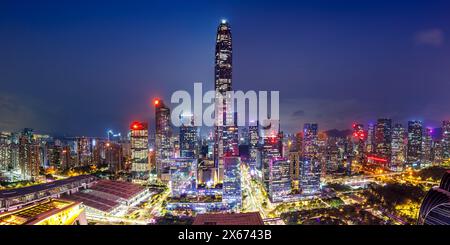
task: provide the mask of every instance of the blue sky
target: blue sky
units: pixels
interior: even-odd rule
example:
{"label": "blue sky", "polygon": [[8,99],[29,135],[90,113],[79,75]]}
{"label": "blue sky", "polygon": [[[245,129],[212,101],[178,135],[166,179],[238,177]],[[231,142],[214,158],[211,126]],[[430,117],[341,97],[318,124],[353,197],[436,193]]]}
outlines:
{"label": "blue sky", "polygon": [[31,127],[39,131],[51,133],[101,136],[108,128],[124,131],[132,120],[147,120],[153,125],[153,111],[150,105],[151,98],[160,97],[167,101],[176,89],[192,90],[194,82],[202,81],[205,89],[213,89],[214,42],[216,27],[222,18],[228,19],[232,26],[234,55],[233,84],[235,90],[280,90],[282,109],[281,122],[283,130],[293,132],[299,130],[304,122],[318,122],[321,129],[349,128],[353,121],[368,122],[380,117],[388,117],[405,124],[408,119],[423,119],[428,126],[439,126],[441,120],[450,118],[450,43],[450,1],[189,1],[16,1],[0,2],[0,130],[17,130],[24,127]]}

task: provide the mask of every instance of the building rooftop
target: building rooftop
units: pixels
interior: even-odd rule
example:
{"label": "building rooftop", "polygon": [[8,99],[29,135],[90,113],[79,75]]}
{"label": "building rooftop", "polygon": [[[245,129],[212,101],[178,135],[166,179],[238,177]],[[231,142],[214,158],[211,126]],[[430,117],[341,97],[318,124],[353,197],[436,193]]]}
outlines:
{"label": "building rooftop", "polygon": [[80,204],[80,202],[77,202],[59,199],[51,199],[53,200],[48,200],[13,211],[5,213],[0,216],[0,225],[20,225],[35,224],[44,219],[62,211],[68,209],[72,207]]}
{"label": "building rooftop", "polygon": [[58,180],[48,183],[30,186],[16,189],[5,190],[1,190],[0,193],[0,198],[10,198],[17,197],[33,193],[47,190],[53,188],[58,187],[78,181],[96,177],[89,175],[81,175],[79,176],[70,177],[66,179]]}
{"label": "building rooftop", "polygon": [[252,212],[250,213],[241,213],[219,214],[198,214],[194,220],[193,225],[265,225],[259,213],[257,212]]}

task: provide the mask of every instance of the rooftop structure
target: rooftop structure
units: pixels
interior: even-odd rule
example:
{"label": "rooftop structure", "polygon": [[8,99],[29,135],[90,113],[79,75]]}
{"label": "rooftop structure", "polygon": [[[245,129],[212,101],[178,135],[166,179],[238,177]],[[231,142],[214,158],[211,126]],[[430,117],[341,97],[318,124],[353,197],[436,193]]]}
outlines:
{"label": "rooftop structure", "polygon": [[59,199],[51,199],[13,211],[0,215],[0,225],[58,225],[87,224],[84,213],[84,209],[79,201],[77,202]]}

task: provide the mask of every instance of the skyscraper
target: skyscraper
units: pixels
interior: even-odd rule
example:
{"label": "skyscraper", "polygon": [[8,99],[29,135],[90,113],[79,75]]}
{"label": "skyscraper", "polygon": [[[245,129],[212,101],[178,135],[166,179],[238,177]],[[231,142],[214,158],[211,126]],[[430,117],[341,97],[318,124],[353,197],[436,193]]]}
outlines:
{"label": "skyscraper", "polygon": [[281,144],[279,136],[280,135],[279,128],[279,120],[268,119],[264,123],[265,126],[261,127],[260,137],[261,153],[261,165],[262,179],[265,186],[267,190],[269,186],[270,174],[270,163],[273,158],[277,158],[281,157]]}
{"label": "skyscraper", "polygon": [[170,114],[170,109],[166,106],[162,100],[154,100],[155,110],[155,129],[156,133],[155,137],[156,163],[156,170],[159,178],[164,170],[168,167],[164,165],[165,160],[173,156],[173,150],[171,146],[171,137]]}
{"label": "skyscraper", "polygon": [[237,156],[238,152],[235,152],[238,142],[232,142],[238,139],[237,135],[238,131],[235,124],[236,120],[236,116],[233,112],[233,108],[231,108],[231,99],[227,93],[227,92],[232,91],[232,44],[231,29],[229,23],[223,19],[217,29],[215,53],[215,97],[216,101],[215,114],[216,117],[214,139],[214,160],[215,166],[219,169],[223,168],[223,163],[222,159],[224,155],[231,156]]}
{"label": "skyscraper", "polygon": [[24,129],[19,139],[19,165],[22,176],[23,179],[28,180],[36,181],[39,176],[40,158],[40,153],[39,144],[36,143],[33,138],[33,133],[31,129]]}
{"label": "skyscraper", "polygon": [[392,129],[392,123],[391,119],[378,119],[377,122],[375,130],[375,151],[377,156],[384,159],[388,162],[390,161],[391,157],[391,151]]}
{"label": "skyscraper", "polygon": [[363,124],[359,124],[355,123],[352,125],[353,129],[353,135],[352,139],[353,143],[353,148],[352,155],[358,163],[362,164],[365,160],[365,151],[366,131],[365,133]]}
{"label": "skyscraper", "polygon": [[144,181],[148,180],[150,172],[150,167],[148,163],[148,124],[140,122],[133,122],[130,127],[131,152],[132,158],[132,166],[131,171],[133,180],[138,181]]}
{"label": "skyscraper", "polygon": [[250,125],[248,130],[249,138],[249,165],[251,169],[256,169],[256,165],[258,152],[259,132],[257,122],[256,125]]}
{"label": "skyscraper", "polygon": [[194,116],[190,114],[180,115],[182,124],[179,129],[180,157],[187,157],[192,158],[198,156],[198,127],[194,126]]}
{"label": "skyscraper", "polygon": [[223,192],[223,202],[227,204],[231,208],[238,208],[242,206],[242,196],[241,185],[240,162],[240,157],[224,157],[224,169]]}
{"label": "skyscraper", "polygon": [[442,154],[443,160],[447,160],[450,159],[450,120],[445,120],[447,121],[443,121],[442,132]]}
{"label": "skyscraper", "polygon": [[423,130],[422,145],[421,164],[431,164],[432,160],[433,160],[432,153],[432,147],[433,143],[432,136],[432,129],[430,128],[426,128]]}
{"label": "skyscraper", "polygon": [[408,121],[408,135],[407,156],[407,160],[408,164],[415,166],[421,165],[420,164],[421,157],[422,151],[422,122],[418,121]]}
{"label": "skyscraper", "polygon": [[269,186],[268,190],[269,196],[272,202],[280,202],[284,200],[291,192],[291,181],[289,169],[290,169],[289,162],[286,158],[274,158],[270,160],[269,173]]}
{"label": "skyscraper", "polygon": [[374,144],[375,136],[374,137],[375,132],[375,128],[373,124],[371,123],[369,123],[367,132],[366,147],[366,153],[373,153],[375,150]]}
{"label": "skyscraper", "polygon": [[392,154],[389,168],[394,171],[399,171],[403,170],[405,162],[406,162],[406,149],[405,134],[405,130],[402,124],[395,124],[395,125],[392,131],[392,140],[391,144]]}
{"label": "skyscraper", "polygon": [[301,159],[299,188],[304,195],[313,194],[317,193],[320,189],[320,182],[321,166],[320,162],[318,158],[318,124],[312,123],[305,123],[303,133],[303,153]]}

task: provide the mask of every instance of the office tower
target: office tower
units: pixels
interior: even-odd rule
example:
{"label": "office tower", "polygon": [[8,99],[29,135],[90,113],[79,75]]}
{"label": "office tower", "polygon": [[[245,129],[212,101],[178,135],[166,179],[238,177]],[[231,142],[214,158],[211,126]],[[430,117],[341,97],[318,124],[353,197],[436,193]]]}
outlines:
{"label": "office tower", "polygon": [[120,171],[124,170],[124,163],[122,147],[120,144],[115,142],[110,141],[105,144],[105,161],[108,166],[109,170],[110,171],[114,174],[118,174]]}
{"label": "office tower", "polygon": [[290,151],[288,154],[289,170],[292,187],[294,189],[298,189],[300,173],[300,155],[299,151]]}
{"label": "office tower", "polygon": [[291,182],[289,161],[285,158],[273,158],[270,160],[269,171],[269,186],[268,190],[269,196],[272,202],[282,202],[291,192]]}
{"label": "office tower", "polygon": [[432,134],[432,129],[430,128],[425,128],[425,130],[423,130],[422,142],[422,146],[421,163],[426,165],[431,164],[432,160],[433,160],[432,153],[432,146],[433,142],[431,132]]}
{"label": "office tower", "polygon": [[442,142],[440,141],[433,141],[432,146],[432,154],[433,164],[439,165],[442,164],[443,160],[442,152],[443,154]]}
{"label": "office tower", "polygon": [[442,154],[443,160],[449,160],[450,158],[450,120],[445,120],[447,121],[443,121],[442,130]]}
{"label": "office tower", "polygon": [[392,123],[391,119],[378,119],[377,122],[375,130],[375,150],[377,157],[384,159],[387,162],[389,162],[391,158],[391,151],[392,129]]}
{"label": "office tower", "polygon": [[170,114],[170,109],[166,106],[162,100],[154,100],[155,110],[155,120],[156,118],[155,127],[156,132],[155,137],[156,165],[156,169],[158,177],[161,177],[161,175],[167,168],[164,163],[166,162],[165,160],[173,156],[173,149],[171,146],[171,137]]}
{"label": "office tower", "polygon": [[392,130],[392,139],[391,146],[392,154],[389,168],[393,171],[400,171],[404,169],[406,160],[406,150],[405,131],[404,127],[400,124],[395,124],[393,129]]}
{"label": "office tower", "polygon": [[194,116],[191,114],[185,114],[180,116],[182,125],[179,128],[179,134],[180,156],[185,157],[193,158],[198,156],[198,137],[199,133],[198,131],[198,127],[194,126]]}
{"label": "office tower", "polygon": [[2,132],[0,132],[0,170],[7,170],[9,169],[11,154],[10,146],[11,146],[10,134]]}
{"label": "office tower", "polygon": [[150,172],[150,167],[148,163],[148,124],[141,122],[133,122],[130,126],[130,132],[131,150],[132,158],[131,156],[132,168],[131,166],[132,179],[137,182],[144,181],[148,180]]}
{"label": "office tower", "polygon": [[321,166],[320,162],[318,158],[318,125],[314,123],[304,123],[303,138],[303,153],[301,159],[300,180],[300,184],[299,188],[303,194],[308,195],[317,193],[320,189],[320,182]]}
{"label": "office tower", "polygon": [[327,139],[325,152],[326,172],[327,173],[332,173],[338,171],[340,166],[341,158],[341,152],[338,145],[338,138],[334,137],[328,137]]}
{"label": "office tower", "polygon": [[249,138],[249,167],[252,169],[256,169],[256,167],[258,151],[259,143],[258,145],[259,139],[259,132],[258,125],[257,123],[254,125],[250,125],[248,130]]}
{"label": "office tower", "polygon": [[50,166],[55,168],[56,169],[61,169],[62,160],[61,158],[62,150],[62,146],[58,145],[57,144],[53,142],[54,143],[48,144],[47,151],[47,153],[49,161],[49,164]]}
{"label": "office tower", "polygon": [[375,140],[375,129],[374,124],[370,123],[369,123],[367,132],[366,147],[366,153],[373,153],[375,152],[375,148],[374,144]]}
{"label": "office tower", "polygon": [[19,165],[21,174],[23,179],[26,180],[36,181],[39,177],[40,157],[40,151],[39,144],[36,143],[33,138],[33,134],[31,129],[24,129],[19,139]]}
{"label": "office tower", "polygon": [[[234,129],[234,122],[235,116],[231,107],[231,99],[227,94],[227,92],[232,91],[232,41],[230,25],[225,20],[220,23],[217,30],[215,54],[215,96],[216,100],[215,111],[216,119],[215,123],[214,142],[214,162],[216,167],[222,168],[222,159],[230,145],[234,143],[229,141],[234,139],[232,130]],[[236,154],[226,154],[228,155],[232,155],[236,156]]]}
{"label": "office tower", "polygon": [[264,126],[261,127],[260,137],[261,143],[260,142],[261,148],[261,165],[262,179],[265,187],[268,189],[269,180],[270,174],[269,169],[270,171],[270,162],[273,158],[277,158],[281,157],[280,140],[279,124],[279,120],[268,119],[264,122]]}
{"label": "office tower", "polygon": [[171,197],[178,197],[185,196],[195,191],[197,184],[197,159],[191,158],[172,158],[170,164],[170,179],[169,183],[171,191]]}
{"label": "office tower", "polygon": [[77,165],[80,166],[87,166],[91,164],[91,140],[86,137],[80,137],[76,139],[77,145],[77,149],[78,161],[79,161]]}
{"label": "office tower", "polygon": [[422,122],[418,121],[409,121],[408,124],[408,134],[407,155],[407,163],[415,167],[420,165],[421,156],[422,152]]}
{"label": "office tower", "polygon": [[442,178],[439,187],[432,187],[428,192],[423,200],[419,211],[418,224],[421,225],[450,225],[450,171],[446,171],[446,172]]}
{"label": "office tower", "polygon": [[239,157],[224,157],[224,168],[223,191],[223,202],[233,209],[237,209],[242,206],[242,200],[241,181],[240,166],[241,162]]}
{"label": "office tower", "polygon": [[353,149],[352,154],[355,160],[360,164],[366,163],[365,162],[365,153],[366,131],[365,133],[363,124],[359,124],[355,123],[352,125],[353,131],[353,135],[352,139],[353,143]]}

